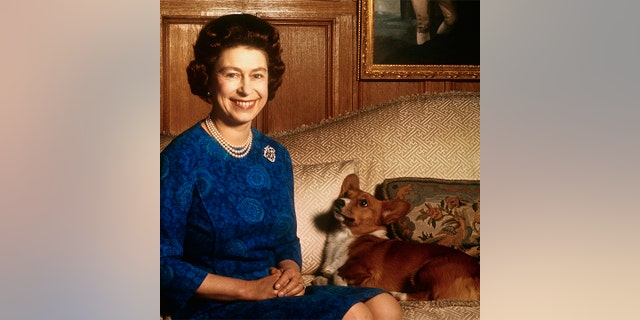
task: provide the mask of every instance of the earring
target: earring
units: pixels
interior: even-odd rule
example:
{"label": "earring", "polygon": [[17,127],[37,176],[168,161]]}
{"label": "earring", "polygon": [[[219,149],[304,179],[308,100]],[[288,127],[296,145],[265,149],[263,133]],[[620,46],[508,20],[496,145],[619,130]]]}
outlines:
{"label": "earring", "polygon": [[211,95],[210,91],[207,91],[207,97],[210,97]]}

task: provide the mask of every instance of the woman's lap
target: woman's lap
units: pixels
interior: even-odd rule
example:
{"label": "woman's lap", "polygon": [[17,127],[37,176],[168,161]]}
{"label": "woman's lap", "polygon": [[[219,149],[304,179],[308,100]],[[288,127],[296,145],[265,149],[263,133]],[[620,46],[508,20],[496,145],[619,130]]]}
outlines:
{"label": "woman's lap", "polygon": [[[200,319],[341,319],[350,308],[357,303],[365,301],[385,291],[379,289],[371,288],[332,286],[311,286],[307,288],[304,296],[279,298],[257,301],[244,301],[225,303],[213,303],[210,307],[190,316],[184,314],[187,318]],[[177,315],[176,319],[183,318]]]}

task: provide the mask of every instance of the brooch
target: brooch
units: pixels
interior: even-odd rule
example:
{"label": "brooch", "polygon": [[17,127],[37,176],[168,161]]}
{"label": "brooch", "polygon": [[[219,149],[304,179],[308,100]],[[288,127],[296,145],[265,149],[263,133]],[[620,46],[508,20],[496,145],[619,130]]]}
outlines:
{"label": "brooch", "polygon": [[268,145],[264,148],[264,151],[263,156],[268,160],[273,163],[274,162],[276,157],[275,150],[274,148]]}

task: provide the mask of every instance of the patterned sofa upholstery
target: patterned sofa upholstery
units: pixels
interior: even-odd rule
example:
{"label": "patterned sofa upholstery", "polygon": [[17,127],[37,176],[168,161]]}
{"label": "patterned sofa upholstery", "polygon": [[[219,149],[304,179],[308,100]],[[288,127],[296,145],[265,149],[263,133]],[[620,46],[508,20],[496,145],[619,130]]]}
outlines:
{"label": "patterned sofa upholstery", "polygon": [[[388,196],[382,188],[395,179],[434,179],[438,181],[470,182],[475,184],[479,195],[480,163],[480,116],[479,93],[452,92],[448,93],[408,95],[312,125],[273,135],[273,137],[288,148],[294,164],[295,202],[298,225],[298,234],[301,240],[303,259],[302,273],[309,285],[321,265],[331,204],[338,195],[343,178],[352,172],[359,175],[362,189],[374,193],[379,197]],[[479,319],[480,301],[437,301],[401,302],[405,319]],[[479,209],[473,206],[477,220],[475,226],[467,226],[468,230],[474,230],[476,245],[473,252],[479,259]],[[436,222],[423,217],[423,221],[412,221],[416,226],[429,220],[436,228]],[[161,137],[161,150],[169,141],[171,137]],[[479,197],[475,200],[479,208]]]}

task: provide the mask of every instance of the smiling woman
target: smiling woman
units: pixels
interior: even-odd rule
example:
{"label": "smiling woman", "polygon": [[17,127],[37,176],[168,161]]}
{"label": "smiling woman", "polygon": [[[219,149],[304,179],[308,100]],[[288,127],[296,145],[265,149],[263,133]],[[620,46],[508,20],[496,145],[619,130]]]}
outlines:
{"label": "smiling woman", "polygon": [[186,70],[191,91],[212,106],[210,114],[174,139],[161,153],[161,312],[174,318],[275,319],[401,319],[399,303],[389,294],[379,289],[346,287],[306,287],[301,274],[302,255],[294,205],[293,165],[288,150],[282,145],[250,125],[279,88],[285,67],[281,59],[279,32],[266,21],[249,14],[233,14],[212,20],[203,27],[194,46],[194,58]]}
{"label": "smiling woman", "polygon": [[[267,58],[262,51],[243,46],[226,49],[221,53],[214,66],[215,76],[209,84],[209,91],[216,94],[209,97],[213,100],[213,106],[211,117],[215,126],[222,135],[232,138],[231,143],[238,144],[245,141],[250,131],[251,122],[266,105],[268,97],[268,83]],[[230,129],[235,126],[244,127],[239,131]],[[241,136],[244,131],[246,136]]]}

